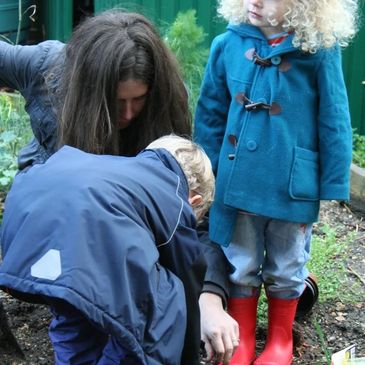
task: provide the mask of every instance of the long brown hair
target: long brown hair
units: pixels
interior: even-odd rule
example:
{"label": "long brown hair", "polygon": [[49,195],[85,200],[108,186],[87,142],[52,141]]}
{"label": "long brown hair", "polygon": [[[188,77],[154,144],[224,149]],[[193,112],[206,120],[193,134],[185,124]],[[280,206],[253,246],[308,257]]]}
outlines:
{"label": "long brown hair", "polygon": [[[92,153],[122,155],[135,155],[153,140],[161,136],[172,133],[187,137],[191,137],[191,118],[188,106],[187,93],[176,60],[164,44],[154,26],[142,15],[120,11],[111,10],[86,20],[76,29],[66,47],[61,69],[58,95],[59,145],[67,144]],[[130,79],[141,80],[149,86],[146,102],[141,112],[127,129],[119,130],[117,126],[118,111],[117,98],[118,82]]]}

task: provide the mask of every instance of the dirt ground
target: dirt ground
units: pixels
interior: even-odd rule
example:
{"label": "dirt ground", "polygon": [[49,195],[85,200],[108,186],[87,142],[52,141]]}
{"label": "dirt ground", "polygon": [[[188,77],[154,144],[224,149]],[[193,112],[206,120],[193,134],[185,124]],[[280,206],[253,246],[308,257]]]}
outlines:
{"label": "dirt ground", "polygon": [[[359,300],[353,304],[344,304],[340,302],[315,303],[311,314],[296,322],[294,326],[295,352],[293,364],[312,365],[318,364],[323,365],[328,364],[328,354],[338,351],[352,344],[357,343],[356,352],[357,356],[365,356],[365,216],[352,211],[349,207],[341,205],[335,202],[327,202],[322,206],[321,215],[321,221],[337,228],[339,235],[345,235],[351,231],[355,232],[355,239],[349,246],[347,254],[348,260],[346,264],[348,269],[345,290],[350,287],[356,285]],[[0,365],[32,365],[53,364],[53,353],[47,335],[47,328],[49,324],[50,316],[46,307],[20,302],[1,292],[0,297],[6,312],[9,326],[15,337],[20,348],[13,342],[5,328],[0,328]],[[265,332],[264,328],[258,327],[258,350],[262,349],[264,342]],[[323,339],[319,339],[322,331]]]}

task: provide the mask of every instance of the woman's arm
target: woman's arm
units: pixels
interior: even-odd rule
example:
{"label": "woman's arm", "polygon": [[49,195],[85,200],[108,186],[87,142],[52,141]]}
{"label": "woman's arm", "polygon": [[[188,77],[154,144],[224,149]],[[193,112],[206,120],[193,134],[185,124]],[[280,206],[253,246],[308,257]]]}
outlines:
{"label": "woman's arm", "polygon": [[237,323],[224,309],[222,303],[222,298],[217,294],[207,292],[203,292],[200,297],[199,301],[201,317],[201,337],[204,342],[207,355],[206,359],[211,361],[213,358],[216,363],[223,363],[223,365],[228,365],[236,347],[233,343],[233,339],[239,338],[239,327]]}
{"label": "woman's arm", "polygon": [[7,87],[22,92],[28,87],[29,83],[45,71],[43,66],[50,50],[58,52],[63,47],[62,43],[55,41],[49,41],[38,44],[39,45],[23,46],[19,45],[15,46],[0,40],[0,87]]}
{"label": "woman's arm", "polygon": [[55,114],[51,103],[48,89],[45,80],[45,76],[56,59],[60,59],[60,53],[64,46],[61,42],[55,41],[47,41],[37,45],[27,46],[14,46],[0,40],[0,87],[7,87],[19,91],[27,102],[26,109],[29,115],[32,128],[35,138],[25,147],[20,152],[18,161],[19,167],[19,171],[34,163],[42,163],[55,151],[56,137],[56,130],[57,126]]}
{"label": "woman's arm", "polygon": [[228,278],[230,269],[229,264],[222,250],[220,245],[211,242],[208,233],[208,217],[205,217],[203,221],[198,227],[198,233],[200,241],[202,245],[207,267],[204,283],[203,290],[199,300],[201,317],[201,338],[204,342],[208,360],[214,359],[221,362],[225,365],[229,364],[235,348],[232,341],[233,338],[239,338],[239,331],[237,322],[225,311],[228,296],[229,288]]}

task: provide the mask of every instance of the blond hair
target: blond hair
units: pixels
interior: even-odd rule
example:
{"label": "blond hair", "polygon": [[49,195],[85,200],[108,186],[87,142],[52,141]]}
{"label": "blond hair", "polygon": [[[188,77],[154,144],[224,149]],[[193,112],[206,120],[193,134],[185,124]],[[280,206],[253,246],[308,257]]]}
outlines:
{"label": "blond hair", "polygon": [[[333,46],[337,43],[342,47],[346,47],[354,36],[357,29],[358,13],[357,15],[358,5],[357,0],[291,0],[284,17],[283,30],[294,32],[293,45],[306,52],[314,53],[321,48],[329,48]],[[244,11],[243,0],[219,0],[218,13],[227,21],[232,24],[247,23],[247,15]],[[275,24],[275,19],[270,20]]]}
{"label": "blond hair", "polygon": [[215,184],[215,180],[210,160],[202,148],[190,140],[172,134],[159,138],[148,145],[147,149],[163,148],[170,152],[180,165],[187,179],[190,191],[191,191],[202,196],[202,202],[193,207],[193,208],[198,220],[206,213],[214,199]]}

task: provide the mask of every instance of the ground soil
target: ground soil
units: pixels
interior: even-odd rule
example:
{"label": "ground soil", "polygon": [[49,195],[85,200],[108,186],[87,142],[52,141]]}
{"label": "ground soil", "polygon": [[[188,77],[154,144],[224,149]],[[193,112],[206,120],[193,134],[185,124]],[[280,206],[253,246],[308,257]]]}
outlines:
{"label": "ground soil", "polygon": [[[355,238],[348,248],[346,265],[348,269],[346,284],[341,290],[345,291],[351,288],[356,288],[358,299],[354,304],[343,303],[339,301],[322,303],[318,301],[314,306],[311,313],[294,324],[295,354],[293,364],[311,365],[316,364],[328,364],[328,357],[332,353],[340,350],[352,344],[357,343],[356,352],[358,356],[365,356],[365,215],[353,211],[350,207],[333,202],[326,202],[321,208],[321,221],[337,228],[338,235],[346,235],[351,231],[355,233]],[[0,365],[38,365],[54,363],[52,349],[47,334],[50,317],[47,307],[17,301],[3,292],[0,297],[5,310],[9,327],[19,345],[19,349],[5,327],[0,328]],[[265,337],[265,328],[258,327],[258,350],[262,349]],[[323,340],[320,339],[319,332],[323,332]]]}

